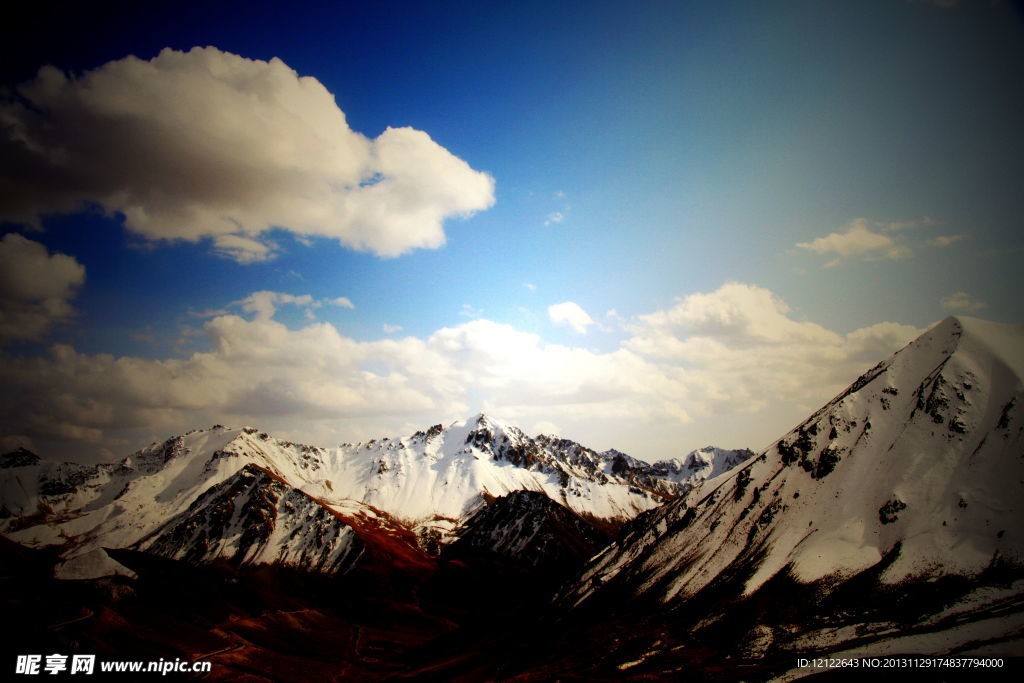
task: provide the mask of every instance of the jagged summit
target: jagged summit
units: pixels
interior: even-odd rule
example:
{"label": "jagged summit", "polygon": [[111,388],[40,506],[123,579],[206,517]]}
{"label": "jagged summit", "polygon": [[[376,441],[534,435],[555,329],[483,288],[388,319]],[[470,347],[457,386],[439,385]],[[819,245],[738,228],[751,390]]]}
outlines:
{"label": "jagged summit", "polygon": [[691,487],[696,486],[709,479],[714,478],[732,469],[744,461],[754,456],[754,452],[748,449],[724,449],[713,446],[692,450],[683,458],[675,458],[654,463],[653,468],[662,477]]}
{"label": "jagged summit", "polygon": [[651,466],[631,459],[627,467],[615,469],[615,459],[569,440],[544,436],[530,437],[516,427],[484,413],[445,426],[437,425],[404,438],[391,438],[344,446],[328,454],[328,467],[339,470],[333,489],[338,494],[363,500],[410,521],[430,519],[460,519],[480,506],[488,495],[492,497],[523,489],[545,492],[549,497],[580,513],[607,519],[625,520],[682,492],[679,485],[658,477]]}

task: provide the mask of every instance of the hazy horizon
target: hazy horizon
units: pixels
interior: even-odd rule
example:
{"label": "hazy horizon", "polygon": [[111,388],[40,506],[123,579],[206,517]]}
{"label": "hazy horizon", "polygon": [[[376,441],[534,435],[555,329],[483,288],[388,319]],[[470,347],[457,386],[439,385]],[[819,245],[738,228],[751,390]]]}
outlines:
{"label": "hazy horizon", "polygon": [[243,13],[207,8],[70,7],[11,23],[3,47],[0,110],[0,448],[25,446],[48,458],[115,459],[155,440],[215,424],[258,426],[281,438],[325,446],[404,434],[485,411],[532,434],[544,432],[651,461],[676,457],[703,446],[762,449],[878,362],[951,313],[1016,324],[1023,321],[1020,220],[1024,212],[1024,13],[1012,2],[874,0],[861,3],[514,3],[482,8],[457,2],[345,4],[300,11],[256,3]]}

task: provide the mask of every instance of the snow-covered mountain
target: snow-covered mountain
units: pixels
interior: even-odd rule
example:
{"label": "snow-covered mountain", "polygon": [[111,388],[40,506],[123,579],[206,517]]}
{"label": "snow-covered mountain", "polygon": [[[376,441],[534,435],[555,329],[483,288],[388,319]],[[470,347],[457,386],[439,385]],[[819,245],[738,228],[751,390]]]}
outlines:
{"label": "snow-covered mountain", "polygon": [[656,462],[653,468],[658,477],[693,487],[732,469],[756,454],[747,448],[734,450],[708,446],[691,452],[684,458]]}
{"label": "snow-covered mountain", "polygon": [[540,492],[521,490],[501,497],[474,513],[459,531],[457,540],[445,548],[442,558],[449,559],[474,555],[493,558],[520,566],[547,571],[570,571],[578,568],[611,541],[609,536],[591,525],[577,515]]}
{"label": "snow-covered mountain", "polygon": [[568,440],[540,436],[530,439],[517,428],[480,414],[444,428],[440,424],[407,437],[325,449],[279,440],[254,428],[230,429],[220,426],[192,432],[143,449],[119,463],[90,466],[44,462],[20,450],[0,459],[0,531],[13,540],[34,547],[61,545],[66,561],[57,575],[84,578],[105,573],[126,573],[101,548],[133,548],[195,563],[224,558],[241,564],[278,562],[327,571],[343,571],[358,554],[369,530],[405,538],[414,531],[422,545],[435,547],[485,502],[520,489],[539,492],[585,518],[619,524],[686,491],[690,487],[665,464],[651,465],[614,451],[599,453]]}
{"label": "snow-covered mountain", "polygon": [[364,501],[414,525],[432,521],[439,525],[453,524],[480,506],[485,498],[500,496],[518,490],[540,491],[577,513],[602,519],[624,521],[679,494],[684,488],[658,476],[655,467],[615,451],[599,453],[570,440],[545,436],[529,437],[519,429],[483,414],[443,427],[439,424],[404,439],[382,439],[354,445],[346,444],[326,454],[325,467],[332,475],[332,490],[318,493],[329,500],[333,495]]}
{"label": "snow-covered mountain", "polygon": [[138,548],[163,556],[199,564],[218,558],[230,559],[237,564],[281,563],[333,574],[347,567],[362,551],[362,541],[340,513],[288,484],[257,465],[246,464],[231,477],[209,488],[184,511],[135,544]]}
{"label": "snow-covered mountain", "polygon": [[[679,606],[712,587],[736,586],[740,598],[755,593],[774,577],[787,576],[802,584],[841,585],[843,580],[872,568],[881,587],[908,581],[934,581],[949,575],[976,577],[997,567],[1024,565],[1024,328],[965,318],[948,318],[858,379],[850,387],[755,458],[725,476],[710,479],[686,497],[636,518],[621,538],[594,561],[579,581],[562,596],[566,603],[579,604],[605,593],[642,595]],[[850,630],[847,639],[867,632]],[[834,634],[833,646],[845,637]]]}

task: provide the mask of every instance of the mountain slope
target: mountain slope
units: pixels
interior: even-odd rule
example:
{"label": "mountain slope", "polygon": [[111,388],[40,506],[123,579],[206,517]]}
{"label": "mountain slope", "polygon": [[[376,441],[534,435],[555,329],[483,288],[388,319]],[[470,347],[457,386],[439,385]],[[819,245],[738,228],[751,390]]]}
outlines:
{"label": "mountain slope", "polygon": [[[889,595],[887,586],[900,586],[893,603],[916,583],[934,581],[935,610],[943,609],[938,585],[953,585],[942,577],[1018,576],[1024,564],[1024,359],[1024,328],[950,317],[859,378],[854,384],[759,455],[732,472],[702,485],[684,498],[639,516],[562,597],[563,603],[576,605],[614,595],[640,596],[684,608],[700,596],[734,594],[734,598],[772,594],[778,581],[814,586],[837,595],[846,581],[858,580],[864,604],[869,591]],[[984,600],[962,589],[959,598]],[[801,623],[789,635],[809,629]],[[845,639],[833,634],[832,646]],[[1019,586],[1008,595],[1021,595]]]}
{"label": "mountain slope", "polygon": [[288,485],[260,467],[248,464],[226,480],[210,488],[192,503],[189,509],[173,518],[135,545],[138,549],[169,558],[186,560],[194,564],[207,563],[219,558],[230,559],[235,565],[280,563],[326,573],[338,573],[349,567],[363,552],[363,545],[355,531],[328,507]]}
{"label": "mountain slope", "polygon": [[499,498],[470,517],[459,531],[458,539],[445,548],[442,559],[451,559],[475,555],[494,558],[523,567],[559,573],[579,567],[610,541],[608,536],[588,524],[578,516],[541,493],[533,491],[517,491]]}
{"label": "mountain slope", "polygon": [[[63,556],[69,560],[103,548],[128,548],[178,517],[203,514],[198,510],[219,494],[221,507],[231,509],[238,503],[256,504],[246,499],[254,492],[243,486],[234,491],[226,482],[260,470],[278,479],[274,482],[265,481],[261,493],[269,504],[293,488],[285,480],[300,481],[318,468],[316,449],[272,440],[269,436],[247,429],[231,430],[219,426],[176,437],[138,452],[118,463],[89,466],[40,462],[4,470],[0,477],[10,517],[3,522],[3,529],[8,538],[32,547],[63,546]],[[159,546],[165,554],[194,557],[207,552],[210,560],[221,554],[211,548],[236,541],[242,521],[236,516],[220,530],[230,535],[220,540],[207,536],[190,539],[199,545],[172,552],[164,545]],[[286,493],[294,501],[304,500],[294,490]],[[265,522],[273,527],[273,516]]]}

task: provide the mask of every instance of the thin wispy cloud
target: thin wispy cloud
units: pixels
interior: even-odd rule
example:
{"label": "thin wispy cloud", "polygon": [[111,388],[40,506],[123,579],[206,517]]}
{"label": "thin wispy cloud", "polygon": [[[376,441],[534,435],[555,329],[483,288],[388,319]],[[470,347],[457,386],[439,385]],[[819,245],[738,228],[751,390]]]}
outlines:
{"label": "thin wispy cloud", "polygon": [[889,232],[897,232],[919,228],[936,226],[939,223],[929,216],[925,216],[920,219],[916,219],[899,221],[874,221],[872,224],[884,231]]}
{"label": "thin wispy cloud", "polygon": [[942,307],[951,311],[974,312],[987,308],[988,304],[976,299],[966,292],[959,291],[949,296],[943,297],[940,301]]}
{"label": "thin wispy cloud", "polygon": [[824,265],[828,266],[838,265],[842,257],[852,257],[876,260],[880,259],[899,260],[909,257],[911,251],[906,247],[901,245],[890,235],[873,230],[870,222],[862,217],[847,223],[845,231],[831,233],[808,242],[796,243],[796,247],[821,255],[837,257]]}
{"label": "thin wispy cloud", "polygon": [[544,223],[545,226],[549,226],[555,224],[562,223],[565,219],[565,215],[561,212],[556,211],[549,214],[546,216]]}
{"label": "thin wispy cloud", "polygon": [[[328,299],[316,299],[307,294],[299,295],[264,290],[253,293],[241,300],[233,302],[233,306],[239,306],[244,312],[253,313],[257,319],[270,319],[281,305],[290,305],[303,308],[305,317],[310,320],[315,319],[314,310],[327,305],[350,309],[355,309],[354,305],[347,297],[339,297]],[[227,315],[227,311],[219,310],[213,310],[200,313],[192,313],[193,317],[207,318]]]}
{"label": "thin wispy cloud", "polygon": [[221,309],[204,309],[200,311],[195,311],[189,310],[188,315],[189,317],[201,319],[207,319],[228,314],[228,310],[223,308]]}
{"label": "thin wispy cloud", "polygon": [[796,248],[830,258],[823,267],[834,267],[851,260],[874,261],[900,261],[911,257],[916,249],[923,247],[947,247],[966,238],[964,234],[941,235],[933,238],[926,238],[914,232],[920,228],[931,228],[940,224],[929,216],[921,219],[888,222],[857,218],[850,221],[840,230],[809,241],[796,243]]}
{"label": "thin wispy cloud", "polygon": [[128,336],[133,340],[146,344],[153,344],[157,342],[157,337],[154,333],[151,328],[147,327],[146,331],[133,333]]}
{"label": "thin wispy cloud", "polygon": [[355,307],[351,300],[346,297],[336,297],[336,298],[327,300],[327,303],[334,306],[350,309],[354,309]]}
{"label": "thin wispy cloud", "polygon": [[236,234],[220,234],[212,237],[213,249],[214,253],[236,261],[242,264],[247,264],[265,262],[273,259],[279,246],[271,240],[267,239],[260,240]]}
{"label": "thin wispy cloud", "polygon": [[544,217],[543,226],[550,226],[562,223],[567,219],[571,206],[565,201],[567,194],[563,191],[559,190],[553,193],[552,197],[557,200],[561,204],[561,208],[550,212]]}
{"label": "thin wispy cloud", "polygon": [[965,239],[968,236],[964,234],[953,234],[951,235],[940,235],[927,241],[927,245],[929,246],[941,248],[947,247],[957,243]]}
{"label": "thin wispy cloud", "polygon": [[243,311],[255,314],[255,318],[261,320],[270,319],[275,313],[278,307],[282,305],[294,305],[300,307],[310,307],[314,305],[314,299],[309,295],[294,295],[285,293],[269,291],[259,291],[251,294],[247,297],[235,303],[240,306]]}
{"label": "thin wispy cloud", "polygon": [[462,305],[459,315],[465,317],[472,319],[480,318],[483,314],[483,309],[476,308],[470,304],[466,303]]}

